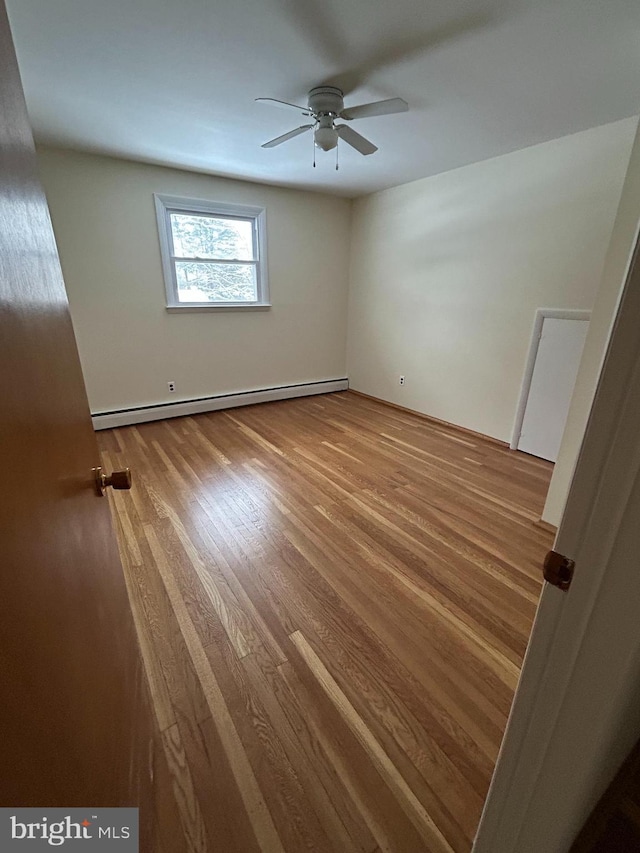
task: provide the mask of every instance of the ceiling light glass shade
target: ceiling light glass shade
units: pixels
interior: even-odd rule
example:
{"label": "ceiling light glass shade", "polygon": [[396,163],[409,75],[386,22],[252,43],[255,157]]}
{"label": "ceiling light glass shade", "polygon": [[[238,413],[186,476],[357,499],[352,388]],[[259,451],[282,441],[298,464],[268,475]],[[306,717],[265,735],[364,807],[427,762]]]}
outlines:
{"label": "ceiling light glass shade", "polygon": [[319,127],[314,134],[315,145],[324,151],[329,151],[336,147],[338,139],[338,135],[336,129],[328,127]]}

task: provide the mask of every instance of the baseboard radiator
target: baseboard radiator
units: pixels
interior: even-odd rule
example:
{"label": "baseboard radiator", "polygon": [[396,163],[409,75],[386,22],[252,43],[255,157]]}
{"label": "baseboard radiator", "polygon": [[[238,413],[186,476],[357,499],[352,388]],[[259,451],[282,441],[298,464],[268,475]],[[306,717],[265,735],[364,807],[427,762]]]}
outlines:
{"label": "baseboard radiator", "polygon": [[167,403],[162,403],[124,409],[92,413],[92,421],[95,430],[136,424],[149,421],[189,415],[266,402],[347,390],[349,381],[345,378],[336,379],[246,391]]}

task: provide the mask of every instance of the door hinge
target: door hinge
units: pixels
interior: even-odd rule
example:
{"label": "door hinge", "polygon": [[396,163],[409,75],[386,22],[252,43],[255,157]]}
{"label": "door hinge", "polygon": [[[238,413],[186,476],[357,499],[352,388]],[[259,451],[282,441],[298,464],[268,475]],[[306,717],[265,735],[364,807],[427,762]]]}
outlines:
{"label": "door hinge", "polygon": [[543,570],[544,580],[562,590],[568,590],[571,584],[575,567],[575,561],[551,549],[547,554],[544,561]]}

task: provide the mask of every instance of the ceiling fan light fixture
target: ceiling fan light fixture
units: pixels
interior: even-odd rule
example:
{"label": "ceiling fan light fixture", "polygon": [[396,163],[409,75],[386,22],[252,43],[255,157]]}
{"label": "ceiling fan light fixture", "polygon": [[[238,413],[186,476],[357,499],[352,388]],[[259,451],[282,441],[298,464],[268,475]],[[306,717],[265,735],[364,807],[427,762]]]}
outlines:
{"label": "ceiling fan light fixture", "polygon": [[266,149],[275,147],[294,138],[310,129],[314,129],[314,146],[323,151],[338,150],[339,139],[361,154],[366,156],[374,153],[379,149],[375,145],[347,124],[334,125],[336,120],[350,123],[356,119],[387,115],[408,111],[408,103],[401,98],[395,98],[359,105],[345,109],[342,90],[331,86],[318,86],[308,92],[308,107],[301,107],[289,102],[271,98],[258,98],[257,101],[269,103],[299,112],[304,116],[312,119],[314,124],[302,125],[265,143],[261,146]]}
{"label": "ceiling fan light fixture", "polygon": [[338,134],[336,129],[332,127],[318,127],[314,133],[314,140],[316,147],[317,147],[324,151],[330,151],[336,147],[338,140]]}

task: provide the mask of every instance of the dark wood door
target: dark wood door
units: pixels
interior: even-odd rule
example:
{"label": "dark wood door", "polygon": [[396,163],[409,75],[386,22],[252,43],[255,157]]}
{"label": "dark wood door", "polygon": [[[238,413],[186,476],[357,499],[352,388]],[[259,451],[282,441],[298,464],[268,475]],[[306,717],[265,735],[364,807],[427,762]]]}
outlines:
{"label": "dark wood door", "polygon": [[107,502],[93,491],[91,470],[99,461],[60,266],[44,194],[38,181],[36,158],[4,4],[0,1],[0,349],[1,356],[0,439],[3,460],[0,473],[0,806],[110,806],[145,803],[150,791],[151,725],[134,627]]}

